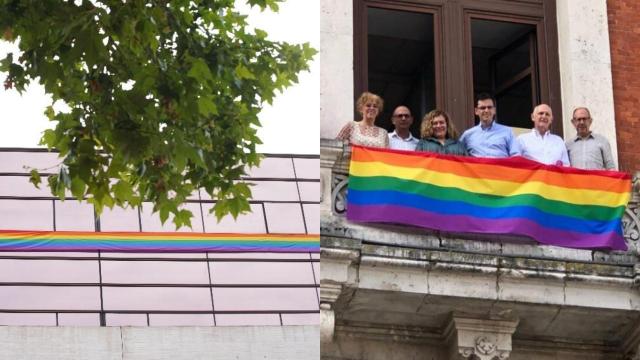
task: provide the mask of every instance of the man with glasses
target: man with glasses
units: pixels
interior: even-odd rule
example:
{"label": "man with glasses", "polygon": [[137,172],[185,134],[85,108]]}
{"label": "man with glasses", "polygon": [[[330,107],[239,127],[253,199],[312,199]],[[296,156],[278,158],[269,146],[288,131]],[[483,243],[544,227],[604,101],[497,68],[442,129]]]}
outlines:
{"label": "man with glasses", "polygon": [[594,134],[590,129],[592,122],[590,111],[585,107],[577,107],[573,112],[571,121],[577,132],[576,137],[567,141],[566,145],[568,152],[571,166],[584,169],[611,169],[615,170],[616,166],[613,159],[610,144],[606,138],[598,134]]}
{"label": "man with glasses", "polygon": [[413,122],[413,118],[408,107],[400,105],[395,109],[392,115],[392,122],[396,130],[388,134],[389,138],[389,148],[401,150],[415,150],[419,140],[411,135],[410,128]]}
{"label": "man with glasses", "polygon": [[485,93],[477,94],[475,108],[475,114],[480,120],[477,125],[465,131],[461,137],[460,140],[464,145],[469,155],[476,157],[491,157],[496,158],[520,155],[520,151],[517,145],[512,131],[509,127],[499,124],[495,120],[496,110],[494,98],[489,94]]}

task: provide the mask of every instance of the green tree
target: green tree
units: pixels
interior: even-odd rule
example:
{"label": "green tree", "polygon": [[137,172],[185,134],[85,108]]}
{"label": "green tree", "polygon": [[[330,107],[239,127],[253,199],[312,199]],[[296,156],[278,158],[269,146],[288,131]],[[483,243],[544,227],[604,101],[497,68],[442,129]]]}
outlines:
{"label": "green tree", "polygon": [[[14,88],[21,92],[30,81],[37,80],[54,100],[68,105],[69,110],[57,111],[50,105],[45,113],[56,124],[55,129],[45,131],[40,143],[60,152],[62,163],[57,174],[49,176],[48,183],[54,195],[61,197],[68,191],[79,199],[86,198],[99,212],[106,206],[139,207],[143,201],[151,201],[163,222],[172,214],[176,226],[190,225],[191,213],[179,207],[196,189],[203,189],[217,201],[213,210],[218,219],[227,214],[235,216],[249,210],[250,187],[238,180],[244,173],[245,166],[256,166],[261,160],[254,147],[261,142],[256,133],[259,126],[258,114],[263,104],[271,102],[277,92],[297,81],[297,73],[308,69],[308,63],[317,52],[306,43],[299,45],[270,41],[263,30],[248,31],[245,17],[234,10],[234,0],[75,0],[0,0],[0,30],[7,41],[18,41],[21,55],[8,54],[0,63],[0,70],[8,73],[4,83],[5,89]],[[277,11],[280,0],[247,0],[247,4]],[[37,170],[33,170],[31,179],[36,185],[41,182]]]}

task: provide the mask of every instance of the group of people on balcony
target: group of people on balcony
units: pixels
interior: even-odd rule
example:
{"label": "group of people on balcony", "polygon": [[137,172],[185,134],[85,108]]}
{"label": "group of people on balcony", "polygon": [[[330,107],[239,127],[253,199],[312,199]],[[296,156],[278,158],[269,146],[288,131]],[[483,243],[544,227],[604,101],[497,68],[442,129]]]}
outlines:
{"label": "group of people on balcony", "polygon": [[495,122],[496,108],[495,98],[485,92],[476,97],[475,114],[479,119],[479,124],[468,129],[459,137],[454,125],[445,111],[435,109],[425,115],[420,126],[420,139],[416,139],[409,130],[413,122],[413,118],[409,108],[405,106],[399,106],[393,111],[391,120],[396,130],[390,133],[375,124],[376,119],[382,111],[383,103],[381,96],[365,91],[356,102],[356,108],[362,116],[362,120],[349,122],[340,131],[337,138],[358,145],[405,150],[425,151],[453,155],[500,158],[519,155],[544,164],[570,166],[586,169],[616,169],[609,143],[606,138],[591,131],[592,118],[587,107],[579,107],[574,109],[571,121],[578,134],[566,142],[560,137],[549,132],[554,118],[551,107],[546,104],[541,104],[535,107],[531,115],[534,126],[532,131],[515,137],[510,127]]}

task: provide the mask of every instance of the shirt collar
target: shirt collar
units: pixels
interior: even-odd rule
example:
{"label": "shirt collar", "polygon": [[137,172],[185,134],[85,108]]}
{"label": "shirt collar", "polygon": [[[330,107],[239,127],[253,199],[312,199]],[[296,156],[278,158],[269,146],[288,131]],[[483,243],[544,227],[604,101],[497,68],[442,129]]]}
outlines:
{"label": "shirt collar", "polygon": [[543,138],[549,135],[550,134],[550,130],[547,130],[543,136],[541,136],[539,132],[538,133],[537,129],[533,128],[532,131],[536,137]]}
{"label": "shirt collar", "polygon": [[482,122],[479,122],[477,126],[481,129],[479,130],[487,131],[491,130],[496,122],[495,118],[488,127],[484,128],[482,126]]}
{"label": "shirt collar", "polygon": [[408,142],[413,140],[414,138],[412,134],[410,133],[409,132],[409,137],[406,139],[401,138],[396,132],[395,130],[391,133],[391,137],[399,139],[403,141],[404,141]]}
{"label": "shirt collar", "polygon": [[[573,140],[575,142],[582,140],[584,138],[582,138],[578,135],[577,134]],[[593,136],[593,132],[590,132],[588,136],[587,135],[587,139],[595,139],[594,134]]]}

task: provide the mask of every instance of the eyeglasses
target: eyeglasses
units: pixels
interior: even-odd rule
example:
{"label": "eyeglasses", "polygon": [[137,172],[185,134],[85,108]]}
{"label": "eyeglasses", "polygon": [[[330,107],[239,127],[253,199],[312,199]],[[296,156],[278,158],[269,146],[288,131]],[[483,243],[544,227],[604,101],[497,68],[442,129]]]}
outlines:
{"label": "eyeglasses", "polygon": [[490,110],[494,108],[494,106],[480,106],[478,107],[477,108],[477,109],[482,110]]}
{"label": "eyeglasses", "polygon": [[576,122],[586,122],[592,118],[588,117],[582,117],[580,118],[574,118],[573,120]]}
{"label": "eyeglasses", "polygon": [[411,115],[409,114],[394,114],[393,117],[400,118],[411,118]]}

